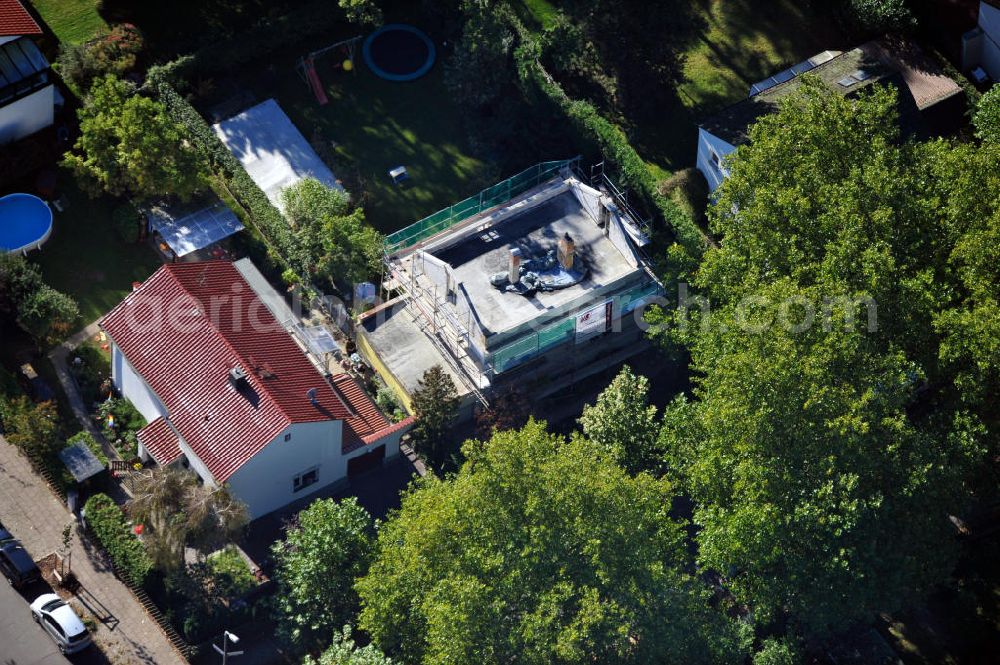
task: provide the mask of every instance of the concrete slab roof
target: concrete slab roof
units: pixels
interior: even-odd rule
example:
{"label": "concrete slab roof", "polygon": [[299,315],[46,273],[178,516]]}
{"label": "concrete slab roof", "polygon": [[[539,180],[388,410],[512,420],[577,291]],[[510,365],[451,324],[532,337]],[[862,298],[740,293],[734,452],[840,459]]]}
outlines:
{"label": "concrete slab roof", "polygon": [[417,387],[424,373],[434,365],[441,365],[451,378],[460,397],[471,391],[450,363],[445,362],[440,351],[434,346],[414,320],[414,316],[408,310],[404,302],[400,302],[362,321],[365,337],[384,365],[411,395]]}
{"label": "concrete slab roof", "polygon": [[[452,266],[456,280],[462,284],[483,326],[492,333],[510,330],[547,312],[581,299],[596,288],[608,284],[637,270],[604,235],[603,231],[584,209],[572,191],[567,190],[538,205],[508,218],[479,234],[468,235],[455,244],[430,252],[436,257]],[[549,250],[555,250],[559,239],[567,233],[575,240],[576,252],[588,270],[586,278],[577,285],[551,292],[540,292],[531,298],[498,290],[489,283],[490,275],[508,270],[510,248],[520,248],[524,259],[544,257]]]}

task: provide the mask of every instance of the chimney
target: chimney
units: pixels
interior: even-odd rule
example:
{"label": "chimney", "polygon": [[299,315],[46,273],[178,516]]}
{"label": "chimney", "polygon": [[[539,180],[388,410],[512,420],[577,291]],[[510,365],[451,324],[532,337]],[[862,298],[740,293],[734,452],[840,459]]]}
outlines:
{"label": "chimney", "polygon": [[564,236],[558,243],[558,259],[562,268],[566,270],[571,270],[574,264],[575,244],[572,238],[567,231]]}
{"label": "chimney", "polygon": [[599,226],[603,228],[605,236],[609,235],[611,211],[607,200],[601,200],[599,207],[599,218],[600,216]]}
{"label": "chimney", "polygon": [[520,280],[520,267],[522,254],[520,249],[515,247],[510,249],[509,270],[508,277],[510,284],[517,284]]}
{"label": "chimney", "polygon": [[310,388],[307,392],[307,396],[313,406],[318,406],[317,393],[317,388]]}

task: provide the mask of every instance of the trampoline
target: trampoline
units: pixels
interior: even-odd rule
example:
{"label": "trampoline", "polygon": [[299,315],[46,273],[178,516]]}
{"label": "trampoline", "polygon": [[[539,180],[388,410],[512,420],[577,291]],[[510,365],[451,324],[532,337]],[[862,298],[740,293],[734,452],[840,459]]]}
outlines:
{"label": "trampoline", "polygon": [[49,238],[52,229],[53,215],[47,204],[41,199],[31,194],[15,193],[0,198],[0,250],[11,253],[20,252],[25,254],[32,249],[40,249],[41,245]]}
{"label": "trampoline", "polygon": [[410,25],[404,24],[388,24],[368,36],[364,42],[362,51],[365,62],[374,74],[384,79],[392,81],[408,81],[416,79],[427,73],[434,64],[436,53],[435,46],[424,32]]}

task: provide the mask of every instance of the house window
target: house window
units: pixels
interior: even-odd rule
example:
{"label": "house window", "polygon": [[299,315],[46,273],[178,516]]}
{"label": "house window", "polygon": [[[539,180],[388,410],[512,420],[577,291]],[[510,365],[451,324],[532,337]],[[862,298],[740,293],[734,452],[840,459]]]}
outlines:
{"label": "house window", "polygon": [[315,467],[293,477],[293,492],[297,492],[309,486],[318,482],[318,467]]}
{"label": "house window", "polygon": [[292,437],[291,433],[286,433],[284,436],[284,441],[286,442],[290,441]]}

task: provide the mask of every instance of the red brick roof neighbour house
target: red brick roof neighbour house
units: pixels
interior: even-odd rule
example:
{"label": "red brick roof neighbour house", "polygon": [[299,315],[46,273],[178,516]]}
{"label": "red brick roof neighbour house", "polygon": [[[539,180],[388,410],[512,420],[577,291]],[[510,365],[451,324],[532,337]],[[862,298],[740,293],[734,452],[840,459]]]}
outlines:
{"label": "red brick roof neighbour house", "polygon": [[[344,420],[343,452],[350,452],[367,437],[381,438],[391,426],[352,378],[342,374],[328,382],[276,320],[229,261],[164,265],[100,321],[102,328],[167,409],[171,424],[220,484],[293,423]],[[167,434],[156,420],[143,430],[156,452],[167,458],[170,454]],[[246,379],[233,383],[229,371],[239,367]]]}
{"label": "red brick roof neighbour house", "polygon": [[39,25],[19,0],[0,0],[0,37],[9,36],[34,35],[41,35],[42,31]]}

